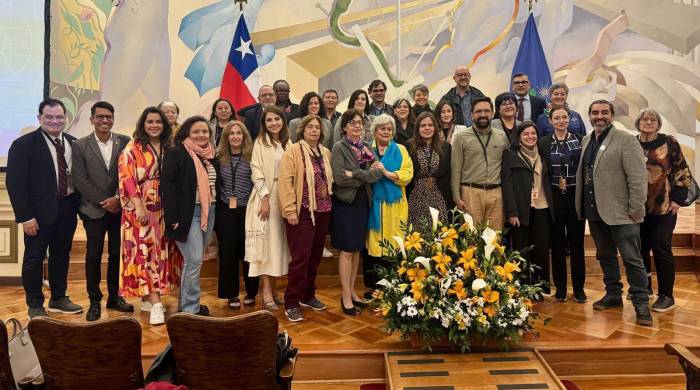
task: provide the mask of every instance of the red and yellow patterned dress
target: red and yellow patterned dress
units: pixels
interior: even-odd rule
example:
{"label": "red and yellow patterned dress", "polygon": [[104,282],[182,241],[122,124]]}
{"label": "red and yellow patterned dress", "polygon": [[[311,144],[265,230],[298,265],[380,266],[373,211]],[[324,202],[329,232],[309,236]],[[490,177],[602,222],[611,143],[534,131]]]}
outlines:
{"label": "red and yellow patterned dress", "polygon": [[[120,201],[123,209],[121,222],[122,260],[120,270],[120,295],[127,297],[142,297],[154,292],[161,294],[168,294],[179,288],[183,259],[174,241],[165,237],[165,230],[162,206],[159,191],[159,178],[158,160],[151,148],[132,140],[121,153],[118,164]],[[138,222],[133,204],[129,198],[139,197],[145,206],[148,222],[144,225]]]}

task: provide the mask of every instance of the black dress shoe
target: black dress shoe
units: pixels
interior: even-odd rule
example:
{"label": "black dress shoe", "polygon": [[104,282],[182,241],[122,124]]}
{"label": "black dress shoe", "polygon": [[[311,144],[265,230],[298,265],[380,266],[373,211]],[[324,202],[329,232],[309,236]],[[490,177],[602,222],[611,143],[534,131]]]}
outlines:
{"label": "black dress shoe", "polygon": [[210,316],[210,312],[207,306],[200,304],[200,308],[198,312],[194,314],[204,316]]}
{"label": "black dress shoe", "polygon": [[343,313],[350,316],[356,316],[357,314],[357,310],[354,306],[351,308],[345,308],[342,297],[340,301]]}
{"label": "black dress shoe", "polygon": [[114,309],[121,312],[132,312],[134,311],[134,307],[130,304],[125,301],[123,297],[118,297],[117,299],[113,300],[111,299],[107,301],[106,307],[109,309]]}
{"label": "black dress shoe", "polygon": [[91,302],[88,310],[86,316],[86,320],[89,321],[95,321],[100,319],[101,315],[101,305],[100,301],[94,301],[92,302]]}
{"label": "black dress shoe", "polygon": [[358,307],[359,308],[366,308],[368,307],[368,303],[364,301],[358,301],[352,300],[354,306]]}

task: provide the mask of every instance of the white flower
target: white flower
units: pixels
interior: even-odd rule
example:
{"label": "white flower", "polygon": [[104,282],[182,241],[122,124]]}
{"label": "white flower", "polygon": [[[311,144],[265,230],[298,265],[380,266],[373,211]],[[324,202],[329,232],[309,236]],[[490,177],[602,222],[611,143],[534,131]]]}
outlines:
{"label": "white flower", "polygon": [[488,285],[487,284],[483,279],[479,278],[473,281],[471,286],[472,290],[477,291],[478,291],[486,287]]}
{"label": "white flower", "polygon": [[385,279],[379,280],[376,284],[387,288],[392,287],[392,284],[388,281]]}
{"label": "white flower", "polygon": [[397,236],[393,236],[393,239],[397,242],[402,254],[403,258],[406,259],[407,257],[404,245],[404,241],[402,237]]}
{"label": "white flower", "polygon": [[441,320],[441,324],[444,328],[448,328],[450,324],[451,321],[452,320],[446,317],[443,317],[439,320]]}
{"label": "white flower", "polygon": [[476,230],[474,226],[473,218],[467,213],[465,212],[463,212],[461,213],[468,227],[468,230],[471,232],[475,232]]}
{"label": "white flower", "polygon": [[431,269],[430,264],[430,259],[427,258],[422,256],[419,256],[414,259],[414,263],[418,263],[422,265],[429,273]]}
{"label": "white flower", "polygon": [[462,278],[464,276],[465,272],[463,268],[461,267],[457,267],[455,274],[458,278]]}
{"label": "white flower", "polygon": [[411,297],[410,296],[406,296],[402,298],[401,303],[402,303],[407,306],[414,306],[416,305],[416,301]]}
{"label": "white flower", "polygon": [[407,315],[410,317],[415,317],[418,313],[418,311],[415,306],[410,306],[407,310]]}
{"label": "white flower", "polygon": [[451,285],[452,281],[452,279],[448,277],[445,277],[440,283],[440,290],[441,296],[446,296],[444,295],[448,292],[447,291]]}
{"label": "white flower", "polygon": [[489,259],[495,247],[493,243],[497,236],[497,232],[487,226],[484,230],[481,236],[486,245],[485,244],[484,254],[486,259]]}
{"label": "white flower", "polygon": [[435,231],[437,230],[438,221],[439,215],[439,211],[436,209],[432,207],[429,207],[430,215],[431,213],[432,223],[432,230]]}

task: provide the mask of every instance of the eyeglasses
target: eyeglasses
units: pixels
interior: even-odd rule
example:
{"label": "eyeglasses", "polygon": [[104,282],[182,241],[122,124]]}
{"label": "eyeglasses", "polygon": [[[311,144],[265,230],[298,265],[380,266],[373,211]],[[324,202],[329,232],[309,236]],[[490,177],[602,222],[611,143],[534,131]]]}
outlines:
{"label": "eyeglasses", "polygon": [[468,73],[458,73],[454,75],[454,77],[461,78],[466,78],[470,77],[470,74]]}
{"label": "eyeglasses", "polygon": [[519,81],[513,81],[513,85],[525,85],[529,83],[529,81],[527,80],[521,80]]}
{"label": "eyeglasses", "polygon": [[363,126],[364,124],[365,123],[361,120],[354,120],[347,123],[351,126]]}
{"label": "eyeglasses", "polygon": [[639,120],[642,122],[646,122],[655,123],[659,121],[656,118],[652,117],[644,117]]}

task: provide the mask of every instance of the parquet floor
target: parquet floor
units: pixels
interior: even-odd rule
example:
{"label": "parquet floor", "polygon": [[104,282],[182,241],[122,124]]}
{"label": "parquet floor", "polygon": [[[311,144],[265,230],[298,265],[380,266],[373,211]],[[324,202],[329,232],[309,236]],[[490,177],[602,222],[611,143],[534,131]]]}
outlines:
{"label": "parquet floor", "polygon": [[[535,306],[541,316],[536,327],[540,337],[530,337],[524,342],[529,345],[549,346],[560,345],[662,345],[666,342],[672,341],[700,345],[700,284],[694,274],[677,274],[675,294],[677,307],[666,313],[654,313],[654,323],[652,327],[636,326],[633,306],[627,302],[624,308],[601,312],[592,310],[592,302],[605,294],[600,276],[589,276],[586,282],[586,290],[590,302],[583,304],[576,303],[572,300],[562,303],[549,298]],[[328,276],[319,282],[325,286],[318,290],[318,297],[328,305],[328,309],[320,312],[305,310],[305,321],[298,323],[289,322],[281,310],[277,314],[281,329],[287,330],[297,346],[306,351],[349,350],[387,350],[406,349],[411,347],[409,342],[400,340],[399,335],[388,335],[381,328],[382,320],[366,311],[355,317],[349,317],[343,314],[339,306],[340,290],[334,277]],[[142,324],[144,354],[157,353],[167,341],[167,332],[164,326],[151,326],[148,322],[148,313],[139,311],[138,306],[134,314],[125,314],[103,309],[103,318],[121,315],[133,315]],[[26,309],[22,287],[0,287],[0,319],[5,320],[14,317],[26,323]],[[256,305],[235,310],[228,308],[226,301],[216,297],[216,279],[204,279],[202,300],[210,309],[214,316],[232,316],[259,309],[259,298]],[[83,282],[70,282],[69,294],[74,301],[86,309],[89,303]],[[78,315],[51,315],[72,322],[84,322],[84,314]],[[169,312],[175,311],[177,304],[176,297],[168,296],[163,298]]]}

